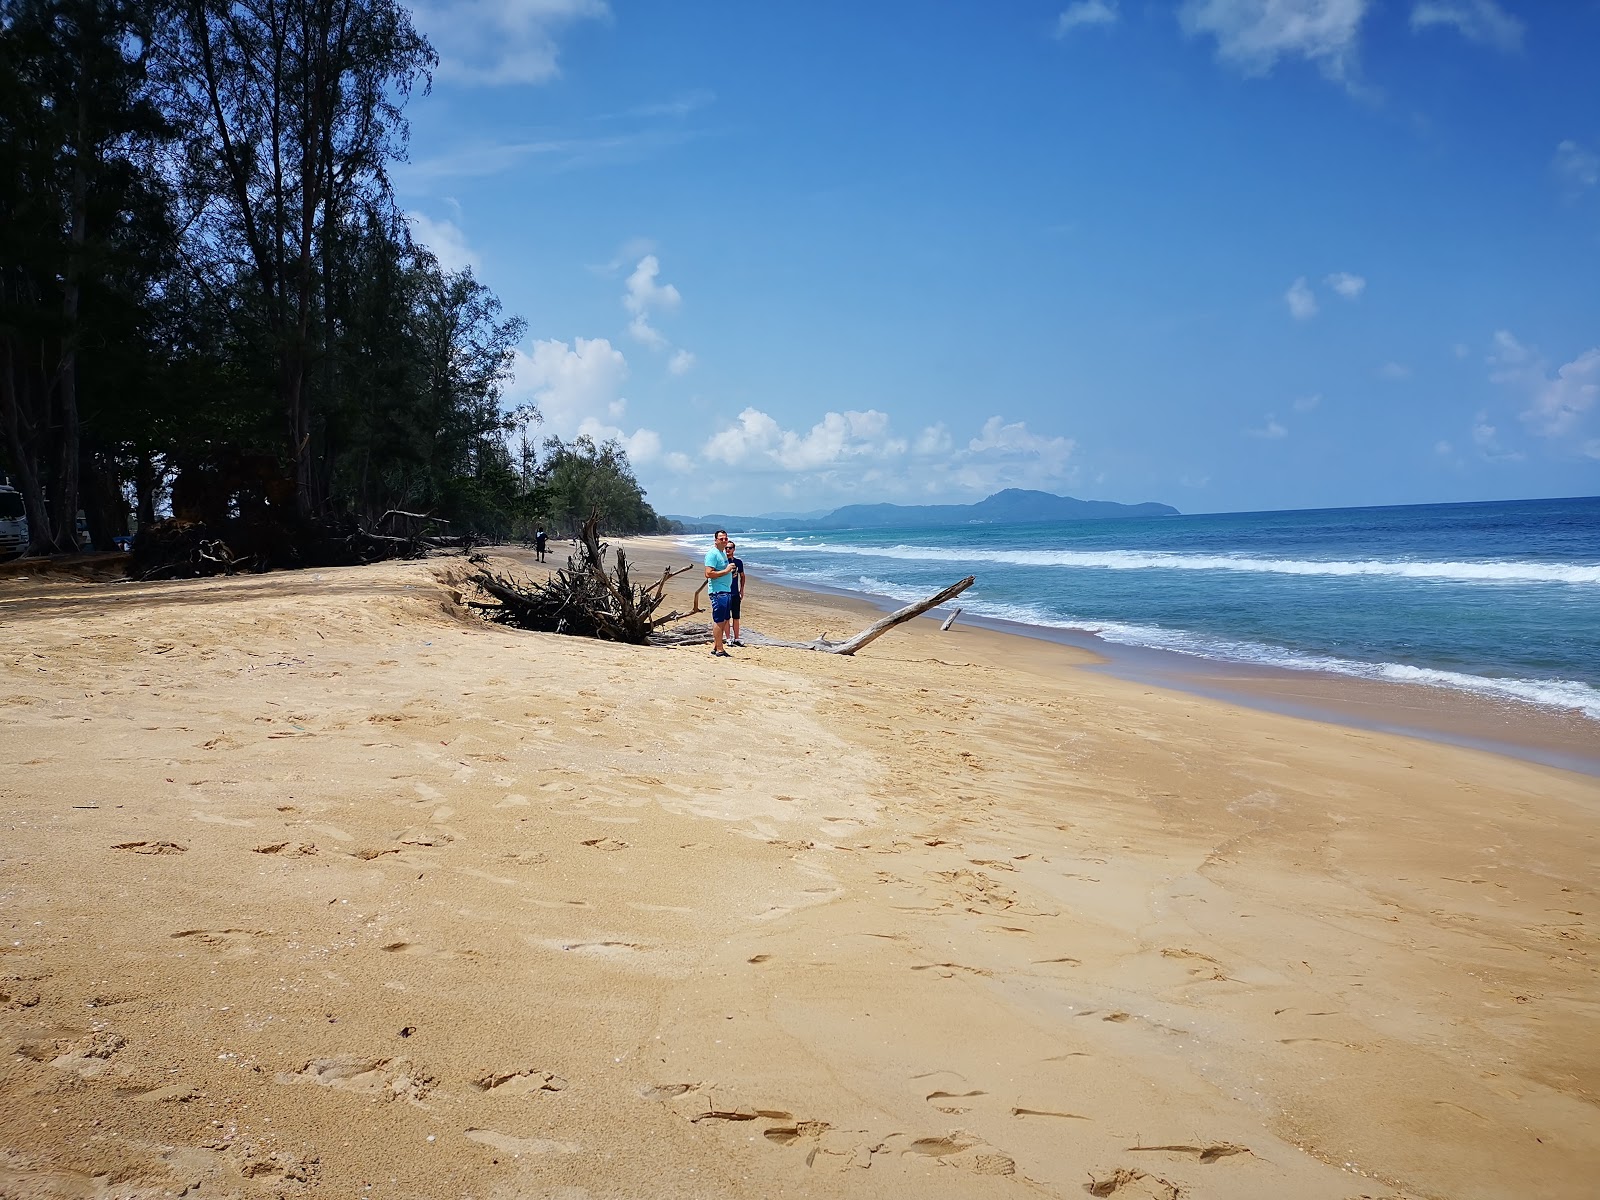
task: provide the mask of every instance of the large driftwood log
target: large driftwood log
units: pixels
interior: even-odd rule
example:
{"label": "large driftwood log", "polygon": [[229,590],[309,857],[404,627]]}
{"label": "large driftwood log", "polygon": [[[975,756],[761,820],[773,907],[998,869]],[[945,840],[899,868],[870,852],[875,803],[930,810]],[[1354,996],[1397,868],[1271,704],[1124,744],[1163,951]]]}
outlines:
{"label": "large driftwood log", "polygon": [[[744,631],[743,640],[753,646],[809,650],[846,655],[852,655],[895,627],[951,600],[974,584],[975,577],[969,576],[931,596],[891,613],[848,639],[836,642],[827,641],[825,634],[811,642],[797,642],[771,638],[748,630]],[[704,645],[712,641],[709,627],[698,627],[693,629],[658,632],[652,636],[652,643],[664,645]]]}

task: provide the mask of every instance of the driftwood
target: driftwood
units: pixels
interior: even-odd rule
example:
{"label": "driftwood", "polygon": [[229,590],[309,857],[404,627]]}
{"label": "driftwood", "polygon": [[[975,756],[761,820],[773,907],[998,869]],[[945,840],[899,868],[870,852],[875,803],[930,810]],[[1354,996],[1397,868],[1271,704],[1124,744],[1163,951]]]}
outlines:
{"label": "driftwood", "polygon": [[951,613],[941,625],[940,630],[942,632],[948,631],[962,612],[962,608],[958,607]]}
{"label": "driftwood", "polygon": [[131,578],[150,580],[231,575],[244,571],[359,565],[398,558],[420,558],[435,550],[466,547],[471,539],[462,537],[400,536],[370,532],[352,517],[309,520],[269,513],[251,513],[215,525],[179,519],[164,520],[141,528],[135,539],[126,571]]}
{"label": "driftwood", "polygon": [[[828,641],[825,632],[813,642],[796,642],[771,638],[746,629],[742,639],[753,646],[811,650],[851,656],[893,628],[951,600],[974,584],[975,577],[969,576],[931,596],[891,613],[850,638],[836,642]],[[696,627],[692,629],[668,631],[655,634],[651,640],[656,644],[676,646],[709,644],[713,638],[708,627]]]}
{"label": "driftwood", "polygon": [[683,616],[675,611],[657,617],[667,580],[690,569],[668,570],[657,584],[641,585],[630,581],[626,553],[618,548],[615,567],[608,571],[604,560],[611,548],[598,541],[597,517],[592,516],[583,526],[577,553],[567,558],[567,565],[552,573],[544,582],[518,580],[482,569],[468,580],[493,599],[494,603],[469,602],[490,620],[528,630],[560,633],[642,645],[662,626]]}

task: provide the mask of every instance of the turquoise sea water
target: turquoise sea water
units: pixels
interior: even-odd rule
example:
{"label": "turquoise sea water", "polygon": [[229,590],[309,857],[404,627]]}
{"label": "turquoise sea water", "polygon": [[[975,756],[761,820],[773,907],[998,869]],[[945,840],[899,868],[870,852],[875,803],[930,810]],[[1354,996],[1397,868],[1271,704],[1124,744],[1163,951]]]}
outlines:
{"label": "turquoise sea water", "polygon": [[1581,714],[1600,723],[1600,498],[1170,517],[1151,519],[738,535],[739,551],[753,575],[904,600],[919,599],[969,573],[977,584],[957,602],[968,612],[1042,627],[1083,631],[1113,643],[1159,648],[1204,658],[1448,687]]}

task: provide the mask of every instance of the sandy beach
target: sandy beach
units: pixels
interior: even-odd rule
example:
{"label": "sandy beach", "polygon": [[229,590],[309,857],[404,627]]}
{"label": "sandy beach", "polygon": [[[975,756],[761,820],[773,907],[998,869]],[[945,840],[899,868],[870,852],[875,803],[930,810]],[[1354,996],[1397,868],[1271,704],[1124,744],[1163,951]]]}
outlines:
{"label": "sandy beach", "polygon": [[[800,651],[635,648],[490,627],[460,603],[461,558],[149,585],[13,571],[0,578],[0,817],[4,822],[0,960],[0,1197],[441,1197],[560,1200],[786,1197],[1450,1198],[1591,1197],[1600,1173],[1600,983],[1596,977],[1600,780],[1476,750],[1277,715],[1084,670],[1083,651],[965,626],[915,621],[851,658]],[[793,640],[854,631],[877,616],[864,602],[776,589],[755,569],[746,627]],[[652,538],[629,548],[651,573],[687,556]],[[682,608],[697,580],[669,585]]]}

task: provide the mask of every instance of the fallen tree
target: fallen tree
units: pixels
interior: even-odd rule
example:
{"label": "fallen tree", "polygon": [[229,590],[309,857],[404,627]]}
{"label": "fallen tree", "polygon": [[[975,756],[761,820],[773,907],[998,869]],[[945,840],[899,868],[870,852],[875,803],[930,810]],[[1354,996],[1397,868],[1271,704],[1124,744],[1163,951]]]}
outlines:
{"label": "fallen tree", "polygon": [[568,634],[634,644],[646,644],[660,627],[685,615],[674,611],[658,617],[657,612],[664,601],[666,582],[692,568],[692,564],[674,572],[669,568],[655,584],[637,584],[630,579],[626,553],[618,548],[615,567],[608,571],[605,559],[611,548],[599,542],[596,517],[592,516],[583,525],[577,554],[568,557],[566,566],[555,571],[543,582],[517,579],[483,569],[467,579],[493,599],[494,603],[468,602],[490,620],[528,630]]}
{"label": "fallen tree", "polygon": [[[975,583],[975,576],[968,576],[927,598],[893,612],[847,639],[840,641],[829,641],[825,632],[812,642],[798,642],[771,638],[746,630],[742,639],[752,646],[799,649],[846,655],[852,655],[891,629],[949,601],[962,593]],[[709,627],[698,627],[689,630],[671,631],[654,639],[664,644],[679,645],[703,645],[713,641]]]}
{"label": "fallen tree", "polygon": [[421,521],[416,532],[402,535],[369,532],[352,517],[310,521],[256,517],[228,520],[219,525],[172,518],[143,527],[134,541],[126,574],[141,581],[212,576],[283,569],[361,565],[391,559],[416,559],[440,549],[469,548],[468,538],[441,536],[431,528],[431,521]]}

